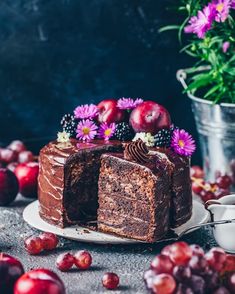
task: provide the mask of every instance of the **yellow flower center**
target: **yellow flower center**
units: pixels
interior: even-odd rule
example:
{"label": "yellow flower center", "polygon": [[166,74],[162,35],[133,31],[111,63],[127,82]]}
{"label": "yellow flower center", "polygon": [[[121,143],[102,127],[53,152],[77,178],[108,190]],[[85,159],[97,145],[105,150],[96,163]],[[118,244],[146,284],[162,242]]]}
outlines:
{"label": "yellow flower center", "polygon": [[178,143],[178,144],[182,149],[185,145],[185,142],[183,140],[179,140]]}
{"label": "yellow flower center", "polygon": [[110,136],[111,134],[111,129],[106,129],[104,132],[105,136]]}
{"label": "yellow flower center", "polygon": [[84,135],[88,135],[90,132],[90,128],[88,127],[84,127],[82,130]]}
{"label": "yellow flower center", "polygon": [[222,12],[224,8],[224,5],[225,4],[221,3],[216,6],[216,10],[221,13]]}

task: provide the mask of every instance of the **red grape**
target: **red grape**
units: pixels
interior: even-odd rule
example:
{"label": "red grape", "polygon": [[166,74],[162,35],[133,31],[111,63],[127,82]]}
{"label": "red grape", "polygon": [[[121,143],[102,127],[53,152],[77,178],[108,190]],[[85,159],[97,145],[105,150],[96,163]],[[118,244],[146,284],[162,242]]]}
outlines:
{"label": "red grape", "polygon": [[228,282],[226,283],[228,283],[228,287],[231,292],[231,293],[235,293],[235,273],[231,273],[233,274],[230,274],[228,278]]}
{"label": "red grape", "polygon": [[216,180],[217,185],[221,188],[223,189],[227,189],[231,186],[232,182],[231,177],[227,175],[223,175],[225,176],[218,177]]}
{"label": "red grape", "polygon": [[184,242],[177,242],[173,244],[172,243],[170,250],[170,257],[173,262],[177,265],[184,265],[189,261],[192,256],[192,250],[188,244]]}
{"label": "red grape", "polygon": [[197,274],[197,273],[199,274],[200,272],[204,272],[208,265],[207,260],[202,256],[198,256],[194,255],[194,257],[193,255],[189,262],[189,265],[193,273]]}
{"label": "red grape", "polygon": [[56,248],[58,244],[59,241],[56,235],[52,233],[46,232],[43,233],[39,235],[41,236],[39,236],[42,241],[43,248],[46,250],[52,250]]}
{"label": "red grape", "polygon": [[173,271],[173,275],[178,282],[184,282],[190,278],[191,278],[191,270],[188,266],[178,265],[180,266],[175,266]]}
{"label": "red grape", "polygon": [[102,283],[105,288],[112,290],[112,289],[116,289],[118,287],[119,283],[119,279],[118,275],[114,273],[108,272],[109,273],[105,273],[102,279]]}
{"label": "red grape", "polygon": [[233,255],[227,255],[226,258],[226,260],[223,267],[222,271],[225,272],[235,272],[235,256]]}
{"label": "red grape", "polygon": [[162,249],[161,254],[168,256],[170,256],[171,245],[168,245],[166,246]]}
{"label": "red grape", "polygon": [[231,294],[228,290],[228,289],[223,286],[220,287],[213,292],[213,294]]}
{"label": "red grape", "polygon": [[32,152],[30,151],[23,151],[19,153],[18,156],[18,162],[21,163],[25,163],[33,161],[34,157]]}
{"label": "red grape", "polygon": [[192,292],[195,293],[201,294],[205,293],[206,284],[204,280],[201,276],[193,275],[192,276],[189,282],[189,284],[190,288],[194,291]]}
{"label": "red grape", "polygon": [[72,267],[74,263],[74,259],[73,255],[72,255],[69,253],[63,253],[59,255],[56,260],[56,265],[59,270],[63,271],[67,271],[72,268]]}
{"label": "red grape", "polygon": [[198,178],[204,178],[204,174],[203,169],[199,166],[192,166],[190,170],[191,177]]}
{"label": "red grape", "polygon": [[203,189],[203,188],[198,181],[193,181],[192,184],[192,191],[196,194],[200,194]]}
{"label": "red grape", "polygon": [[25,150],[26,150],[26,148],[23,142],[18,140],[15,140],[11,142],[7,148],[8,148],[16,152],[17,153],[19,153]]}
{"label": "red grape", "polygon": [[174,265],[170,258],[168,256],[161,254],[160,254],[153,259],[151,263],[151,267],[157,274],[166,273],[172,274],[173,269]]}
{"label": "red grape", "polygon": [[226,196],[230,194],[230,191],[226,189],[221,189],[221,188],[217,190],[214,195],[215,195],[215,199],[219,199],[224,196]]}
{"label": "red grape", "polygon": [[200,256],[204,256],[204,254],[205,254],[203,249],[198,245],[196,244],[192,244],[194,245],[190,245],[190,247],[192,250],[192,254],[195,255]]}
{"label": "red grape", "polygon": [[153,280],[156,275],[156,273],[152,270],[151,269],[147,270],[144,274],[144,279],[146,286],[148,289],[152,289],[153,284]]}
{"label": "red grape", "polygon": [[92,262],[92,258],[89,252],[84,250],[82,250],[75,253],[74,258],[74,262],[77,267],[82,270],[86,270],[87,269],[91,266]]}
{"label": "red grape", "polygon": [[25,239],[24,243],[26,251],[30,254],[33,255],[37,255],[43,250],[43,246],[42,241],[39,237],[33,236],[31,236],[26,239]]}
{"label": "red grape", "polygon": [[200,196],[204,202],[208,202],[206,201],[210,200],[214,199],[214,193],[210,191],[202,190],[200,194]]}
{"label": "red grape", "polygon": [[159,274],[158,276],[157,274],[153,281],[153,285],[152,289],[153,293],[160,294],[170,294],[174,293],[174,292],[176,288],[176,283],[174,279],[171,275],[167,274]]}
{"label": "red grape", "polygon": [[7,165],[7,169],[8,169],[13,172],[14,172],[17,166],[18,166],[18,162],[12,162]]}
{"label": "red grape", "polygon": [[215,270],[215,271],[219,272],[223,269],[226,259],[226,254],[223,249],[215,247],[214,246],[205,256],[205,257],[211,269]]}
{"label": "red grape", "polygon": [[10,149],[4,148],[6,149],[1,149],[0,152],[0,159],[3,163],[8,164],[12,162],[16,161],[17,157],[17,153],[14,151]]}
{"label": "red grape", "polygon": [[191,288],[190,289],[187,285],[180,283],[179,283],[176,291],[175,294],[194,294],[194,293]]}

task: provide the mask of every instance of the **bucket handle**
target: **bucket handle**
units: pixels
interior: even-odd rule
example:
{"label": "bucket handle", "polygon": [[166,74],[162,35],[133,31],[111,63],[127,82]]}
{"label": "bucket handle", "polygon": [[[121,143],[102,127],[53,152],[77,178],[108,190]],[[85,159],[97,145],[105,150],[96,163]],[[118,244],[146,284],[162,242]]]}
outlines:
{"label": "bucket handle", "polygon": [[178,70],[176,75],[177,79],[182,85],[185,90],[189,87],[188,86],[186,82],[187,76],[187,74],[198,72],[201,72],[209,70],[212,67],[208,66],[201,66],[196,69],[191,68],[183,69]]}

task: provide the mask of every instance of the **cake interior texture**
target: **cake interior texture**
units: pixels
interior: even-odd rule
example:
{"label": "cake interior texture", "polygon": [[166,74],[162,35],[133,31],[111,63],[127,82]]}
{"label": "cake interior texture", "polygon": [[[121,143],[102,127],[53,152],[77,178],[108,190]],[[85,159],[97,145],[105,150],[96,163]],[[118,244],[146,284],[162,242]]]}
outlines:
{"label": "cake interior texture", "polygon": [[151,242],[161,239],[169,230],[170,220],[170,203],[171,199],[170,182],[172,170],[172,166],[165,160],[156,165],[154,158],[151,163],[143,164],[135,163],[124,159],[122,154],[104,154],[101,158],[101,165],[99,181],[99,198],[98,221],[98,228],[100,231],[117,234],[120,236]]}
{"label": "cake interior texture", "polygon": [[39,188],[38,193],[40,205],[39,213],[43,219],[58,226],[63,227],[73,224],[95,219],[97,215],[98,201],[98,181],[100,165],[100,157],[103,153],[121,151],[121,142],[106,143],[99,141],[91,143],[93,144],[81,143],[77,144],[76,140],[69,143],[63,143],[51,142],[42,149],[40,153]]}

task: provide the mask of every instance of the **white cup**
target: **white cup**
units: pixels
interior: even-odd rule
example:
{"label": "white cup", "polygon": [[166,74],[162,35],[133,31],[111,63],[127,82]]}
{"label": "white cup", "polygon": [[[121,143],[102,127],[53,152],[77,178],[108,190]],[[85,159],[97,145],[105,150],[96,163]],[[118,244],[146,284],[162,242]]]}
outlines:
{"label": "white cup", "polygon": [[[225,196],[221,198],[217,201],[218,200],[209,200],[206,204],[211,216],[211,221],[215,221],[228,220],[235,219],[235,194]],[[213,227],[213,231],[214,237],[219,246],[223,248],[226,251],[231,253],[235,253],[235,222],[233,223],[232,223],[216,225]]]}

